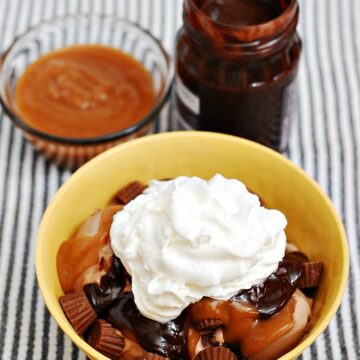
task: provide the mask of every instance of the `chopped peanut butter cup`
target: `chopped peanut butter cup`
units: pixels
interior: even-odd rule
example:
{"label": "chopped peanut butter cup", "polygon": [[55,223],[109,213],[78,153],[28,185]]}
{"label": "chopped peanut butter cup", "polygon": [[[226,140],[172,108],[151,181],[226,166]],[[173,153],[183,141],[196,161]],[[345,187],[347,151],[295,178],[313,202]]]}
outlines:
{"label": "chopped peanut butter cup", "polygon": [[[223,337],[219,338],[216,333],[208,332],[207,332],[201,335],[202,346],[204,347],[211,346],[217,347],[220,346],[223,346],[224,342]],[[222,329],[220,328],[218,329],[222,331]]]}
{"label": "chopped peanut butter cup", "polygon": [[202,333],[201,338],[202,346],[205,347],[210,346],[214,346],[214,342],[213,340],[214,334],[209,332],[207,332],[203,334]]}
{"label": "chopped peanut butter cup", "polygon": [[111,359],[115,360],[120,359],[122,353],[125,345],[125,340],[121,333],[104,320],[98,320],[93,326],[89,335],[88,343],[94,348],[98,351]]}
{"label": "chopped peanut butter cup", "polygon": [[170,360],[167,358],[154,353],[148,352],[146,353],[145,353],[143,357],[142,356],[141,360]]}
{"label": "chopped peanut butter cup", "polygon": [[68,319],[78,334],[81,335],[88,329],[97,318],[97,314],[89,301],[84,291],[72,293],[62,296],[59,300],[62,307]]}
{"label": "chopped peanut butter cup", "polygon": [[224,323],[219,319],[206,319],[196,323],[197,328],[201,331],[211,331],[224,326]]}
{"label": "chopped peanut butter cup", "polygon": [[293,251],[291,252],[290,252],[285,255],[285,259],[291,261],[295,261],[303,263],[309,261],[308,257],[302,252],[298,251]]}
{"label": "chopped peanut butter cup", "polygon": [[146,187],[146,186],[139,182],[140,181],[135,181],[130,183],[119,191],[116,195],[116,198],[124,205],[128,204],[130,201],[134,199],[143,192]]}
{"label": "chopped peanut butter cup", "polygon": [[228,349],[224,347],[208,347],[206,348],[200,352],[199,352],[195,358],[195,360],[237,360],[235,354]]}
{"label": "chopped peanut butter cup", "polygon": [[323,265],[321,262],[306,262],[302,264],[302,274],[300,278],[298,283],[298,287],[302,289],[307,288],[311,288],[316,287],[320,285],[322,275]]}

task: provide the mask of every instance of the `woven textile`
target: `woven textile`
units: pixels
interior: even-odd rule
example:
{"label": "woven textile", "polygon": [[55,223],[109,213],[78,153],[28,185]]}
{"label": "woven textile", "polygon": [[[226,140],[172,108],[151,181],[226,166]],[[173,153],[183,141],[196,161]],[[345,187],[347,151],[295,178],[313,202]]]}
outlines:
{"label": "woven textile", "polygon": [[[332,199],[344,222],[350,243],[351,265],[349,283],[340,309],[325,333],[302,355],[302,359],[360,359],[359,339],[360,295],[360,204],[360,0],[300,0],[301,12],[300,28],[304,49],[298,80],[299,90],[297,118],[293,126],[289,150],[286,155],[317,180]],[[47,311],[37,286],[34,268],[34,248],[37,228],[46,206],[58,188],[71,174],[67,171],[59,169],[33,150],[0,109],[0,359],[81,359],[85,358],[62,333]],[[43,20],[66,14],[91,13],[116,14],[140,23],[162,40],[169,51],[173,52],[176,30],[181,24],[182,0],[0,0],[0,51],[5,49],[17,35]],[[171,108],[167,106],[155,131],[167,131],[173,129],[171,122]]]}

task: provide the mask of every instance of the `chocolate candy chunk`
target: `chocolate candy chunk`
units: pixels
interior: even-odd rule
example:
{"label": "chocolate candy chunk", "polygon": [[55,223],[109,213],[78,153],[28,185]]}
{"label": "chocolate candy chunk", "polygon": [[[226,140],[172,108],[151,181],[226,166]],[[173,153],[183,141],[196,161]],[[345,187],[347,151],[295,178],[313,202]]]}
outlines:
{"label": "chocolate candy chunk", "polygon": [[206,319],[196,323],[198,330],[203,331],[211,331],[224,326],[224,323],[219,319]]}
{"label": "chocolate candy chunk", "polygon": [[125,345],[125,340],[121,333],[111,326],[110,324],[103,320],[98,320],[91,329],[88,340],[88,343],[95,349],[111,359],[116,360],[120,359],[123,350]]}
{"label": "chocolate candy chunk", "polygon": [[143,192],[146,187],[141,183],[137,181],[135,181],[130,183],[119,191],[116,195],[116,198],[124,205],[128,204],[130,201],[134,199]]}
{"label": "chocolate candy chunk", "polygon": [[287,253],[285,256],[285,260],[301,262],[301,263],[310,261],[309,260],[308,257],[303,253],[299,251],[294,251]]}
{"label": "chocolate candy chunk", "polygon": [[59,298],[59,301],[68,319],[78,334],[81,335],[88,329],[97,318],[97,315],[91,304],[88,299],[84,291],[76,292],[65,295]]}
{"label": "chocolate candy chunk", "polygon": [[212,346],[223,346],[224,342],[223,329],[220,327],[216,329],[215,332],[205,332],[201,334],[201,339],[203,347]]}
{"label": "chocolate candy chunk", "polygon": [[214,334],[212,333],[208,332],[201,335],[201,339],[203,347],[212,346],[214,346]]}
{"label": "chocolate candy chunk", "polygon": [[130,282],[130,277],[127,273],[120,260],[114,256],[112,260],[112,264],[110,269],[108,273],[101,278],[100,285],[96,284],[88,284],[84,286],[84,290],[86,293],[91,303],[99,315],[107,308],[115,302],[119,298],[121,293]]}
{"label": "chocolate candy chunk", "polygon": [[195,358],[195,360],[237,360],[237,359],[234,353],[229,350],[228,348],[222,347],[208,347],[206,348],[200,352],[199,352]]}
{"label": "chocolate candy chunk", "polygon": [[306,262],[302,264],[302,274],[298,283],[298,287],[302,289],[307,288],[311,288],[319,286],[321,281],[323,268],[323,264],[320,262]]}
{"label": "chocolate candy chunk", "polygon": [[154,353],[148,352],[146,353],[145,353],[141,360],[169,360],[169,358],[164,357]]}

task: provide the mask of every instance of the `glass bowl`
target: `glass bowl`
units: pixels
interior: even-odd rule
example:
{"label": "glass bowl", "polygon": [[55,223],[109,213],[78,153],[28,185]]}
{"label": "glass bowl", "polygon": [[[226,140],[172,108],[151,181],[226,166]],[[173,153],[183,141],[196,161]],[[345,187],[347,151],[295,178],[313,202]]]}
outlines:
{"label": "glass bowl", "polygon": [[[57,18],[44,22],[17,38],[3,55],[0,61],[0,100],[5,111],[15,125],[21,129],[24,135],[34,146],[39,151],[59,165],[71,168],[76,168],[101,152],[119,143],[148,134],[169,96],[174,73],[172,61],[160,42],[147,31],[130,21],[110,16],[94,15],[77,15]],[[64,48],[64,47],[85,44],[96,44],[113,47],[131,55],[145,66],[152,76],[155,96],[155,102],[149,113],[132,126],[113,133],[90,138],[69,138],[56,136],[46,133],[34,128],[21,119],[15,96],[17,82],[29,64],[33,63],[40,57],[51,51]]]}

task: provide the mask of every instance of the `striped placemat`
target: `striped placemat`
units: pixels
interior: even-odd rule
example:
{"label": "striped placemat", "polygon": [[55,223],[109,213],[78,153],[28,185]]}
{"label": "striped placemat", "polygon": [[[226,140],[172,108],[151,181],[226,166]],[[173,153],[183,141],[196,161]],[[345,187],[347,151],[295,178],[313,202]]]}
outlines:
{"label": "striped placemat", "polygon": [[[332,199],[344,222],[349,239],[351,262],[350,279],[341,308],[325,333],[302,355],[302,359],[360,359],[359,341],[360,291],[359,245],[360,237],[359,201],[360,191],[360,7],[360,0],[300,0],[301,12],[300,32],[304,42],[304,50],[299,76],[298,118],[293,127],[289,151],[286,155],[316,179]],[[36,232],[42,214],[47,204],[60,185],[69,177],[70,173],[57,168],[35,152],[0,109],[0,359],[84,359],[84,355],[80,353],[62,333],[47,312],[37,286],[34,270],[34,244]],[[6,49],[14,37],[42,20],[66,14],[91,13],[115,14],[139,22],[162,40],[169,51],[173,52],[175,33],[181,22],[182,0],[0,0],[0,50]],[[167,131],[172,129],[171,112],[167,107],[156,130]]]}

